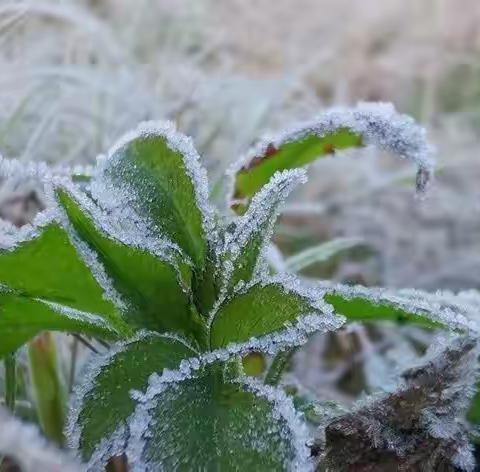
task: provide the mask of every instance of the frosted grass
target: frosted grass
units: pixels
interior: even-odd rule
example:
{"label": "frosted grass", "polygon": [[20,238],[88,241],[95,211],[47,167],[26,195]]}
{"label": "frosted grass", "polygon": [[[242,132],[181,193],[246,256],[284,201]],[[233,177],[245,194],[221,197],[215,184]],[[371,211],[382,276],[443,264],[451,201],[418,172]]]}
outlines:
{"label": "frosted grass", "polygon": [[13,417],[0,407],[0,456],[7,455],[13,458],[21,467],[23,472],[35,472],[39,471],[52,472],[62,471],[69,472],[82,472],[86,470],[80,463],[76,463],[73,458],[48,443],[38,430],[36,426],[24,423],[18,419]]}

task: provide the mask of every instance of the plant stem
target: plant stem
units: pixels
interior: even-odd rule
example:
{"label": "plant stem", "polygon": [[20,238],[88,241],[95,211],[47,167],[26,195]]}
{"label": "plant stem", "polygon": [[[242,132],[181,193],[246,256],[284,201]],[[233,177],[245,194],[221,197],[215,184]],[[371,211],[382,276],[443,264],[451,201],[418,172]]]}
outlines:
{"label": "plant stem", "polygon": [[63,432],[65,409],[65,394],[64,387],[61,381],[57,362],[56,343],[51,333],[45,332],[37,337],[29,343],[29,355],[30,375],[35,397],[38,417],[43,430],[47,437],[53,440],[60,445],[63,443]]}
{"label": "plant stem", "polygon": [[5,361],[5,403],[7,408],[14,412],[15,408],[16,392],[16,355],[17,354],[13,353],[6,356]]}
{"label": "plant stem", "polygon": [[277,385],[281,378],[284,371],[288,365],[293,355],[296,351],[296,348],[290,348],[290,349],[280,352],[275,356],[269,368],[265,377],[265,384],[272,385]]}

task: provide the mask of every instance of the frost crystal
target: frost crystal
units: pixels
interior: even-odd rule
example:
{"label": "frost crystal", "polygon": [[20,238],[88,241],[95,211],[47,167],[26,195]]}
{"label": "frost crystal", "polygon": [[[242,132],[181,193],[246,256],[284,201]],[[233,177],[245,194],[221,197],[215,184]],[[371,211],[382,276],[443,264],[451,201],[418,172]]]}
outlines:
{"label": "frost crystal", "polygon": [[8,222],[0,219],[0,249],[7,250],[13,250],[21,243],[32,240],[40,235],[42,229],[49,224],[57,220],[59,214],[57,208],[47,208],[47,209],[37,214],[31,224],[26,224],[19,228]]}
{"label": "frost crystal", "polygon": [[42,182],[50,180],[56,176],[71,177],[77,175],[88,177],[93,176],[94,168],[91,166],[85,166],[77,165],[72,167],[62,164],[52,166],[44,162],[25,162],[14,159],[6,159],[0,155],[0,178],[6,179],[14,177],[31,178],[35,178]]}

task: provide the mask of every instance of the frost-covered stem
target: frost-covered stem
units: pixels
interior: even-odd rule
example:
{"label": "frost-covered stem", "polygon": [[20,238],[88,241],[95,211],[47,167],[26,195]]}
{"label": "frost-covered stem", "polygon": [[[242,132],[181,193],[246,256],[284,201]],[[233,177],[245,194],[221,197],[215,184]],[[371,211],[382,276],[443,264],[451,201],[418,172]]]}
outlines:
{"label": "frost-covered stem", "polygon": [[45,332],[34,339],[29,345],[29,361],[31,381],[35,397],[37,413],[43,430],[46,436],[57,443],[62,445],[64,438],[63,431],[65,416],[65,396],[64,387],[60,378],[57,362],[56,345],[53,337],[51,333]]}
{"label": "frost-covered stem", "polygon": [[10,411],[14,412],[15,408],[16,394],[16,358],[15,352],[6,356],[5,361],[5,405]]}
{"label": "frost-covered stem", "polygon": [[274,358],[270,367],[269,368],[265,377],[265,383],[269,385],[277,385],[279,382],[292,357],[296,350],[296,348],[291,348],[284,351],[278,353]]}

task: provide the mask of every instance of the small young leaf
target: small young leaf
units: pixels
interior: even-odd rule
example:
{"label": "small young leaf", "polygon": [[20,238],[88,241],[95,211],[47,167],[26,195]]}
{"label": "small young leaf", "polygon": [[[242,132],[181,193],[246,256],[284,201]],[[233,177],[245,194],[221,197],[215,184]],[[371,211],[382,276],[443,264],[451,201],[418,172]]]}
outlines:
{"label": "small young leaf", "polygon": [[142,398],[130,423],[130,437],[127,452],[129,462],[149,470],[170,470],[178,468],[185,470],[286,470],[290,469],[309,470],[310,466],[305,431],[294,411],[292,403],[281,391],[239,381],[229,382],[224,379],[221,365],[214,364],[204,368],[194,376],[188,375],[175,381],[158,379]]}
{"label": "small young leaf", "polygon": [[[96,450],[96,456],[108,455],[109,448],[114,446],[111,441],[116,431],[121,429],[135,408],[135,401],[130,398],[130,390],[145,390],[150,376],[153,372],[160,372],[164,369],[176,369],[183,359],[194,356],[195,352],[184,343],[180,338],[152,333],[144,333],[127,342],[116,346],[104,356],[96,356],[87,370],[83,382],[76,390],[70,415],[67,437],[72,447],[79,450],[84,460],[89,460]],[[109,457],[102,457],[98,460],[108,460]]]}
{"label": "small young leaf", "polygon": [[[187,287],[182,288],[180,274],[171,263],[161,259],[147,250],[126,245],[103,232],[95,223],[92,215],[75,200],[73,196],[63,189],[57,189],[57,198],[67,215],[78,236],[96,252],[106,271],[112,280],[113,285],[129,303],[127,318],[129,322],[141,328],[159,331],[167,331],[174,330],[183,332],[189,335],[195,330],[195,324],[189,306],[189,297],[187,293]],[[189,279],[189,268],[185,265],[182,269],[185,279]]]}
{"label": "small young leaf", "polygon": [[191,259],[199,269],[203,269],[207,255],[207,238],[211,237],[212,225],[212,216],[208,201],[208,186],[205,172],[199,162],[199,157],[190,140],[176,131],[171,123],[144,123],[133,133],[127,135],[118,142],[110,152],[108,157],[101,163],[101,171],[92,183],[92,192],[101,205],[107,206],[127,204],[151,223],[159,236],[166,237],[177,244]]}
{"label": "small young leaf", "polygon": [[240,281],[249,282],[251,279],[258,264],[261,253],[272,236],[273,229],[280,206],[297,184],[302,183],[307,179],[304,170],[277,172],[254,198],[246,214],[236,220],[232,232],[225,232],[225,246],[222,252],[223,272],[221,276],[227,279],[227,291],[232,290]]}
{"label": "small young leaf", "polygon": [[248,341],[252,338],[270,334],[292,325],[303,316],[315,314],[323,319],[326,329],[337,327],[341,320],[340,316],[337,320],[332,313],[331,307],[322,303],[321,297],[313,298],[311,293],[304,291],[298,281],[282,275],[282,282],[279,277],[268,282],[255,284],[237,294],[222,305],[214,315],[211,326],[210,341],[212,348],[224,347],[232,343],[240,343]]}

